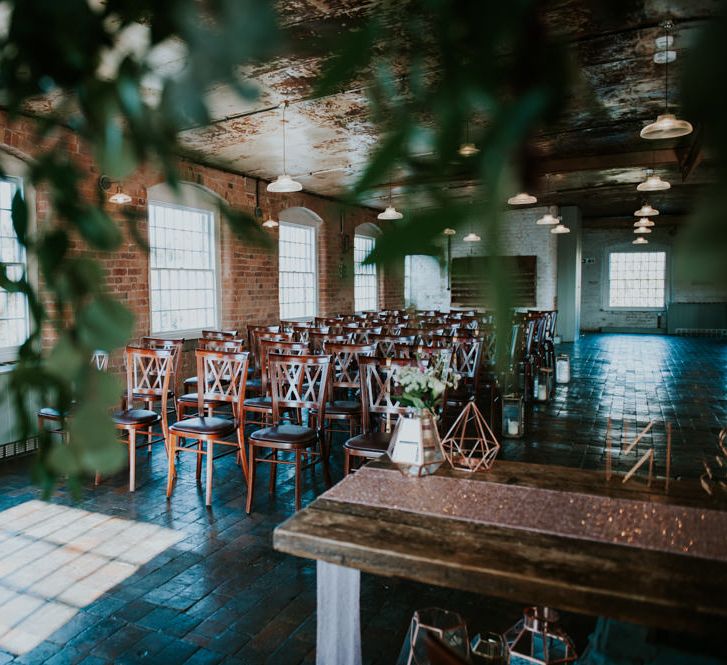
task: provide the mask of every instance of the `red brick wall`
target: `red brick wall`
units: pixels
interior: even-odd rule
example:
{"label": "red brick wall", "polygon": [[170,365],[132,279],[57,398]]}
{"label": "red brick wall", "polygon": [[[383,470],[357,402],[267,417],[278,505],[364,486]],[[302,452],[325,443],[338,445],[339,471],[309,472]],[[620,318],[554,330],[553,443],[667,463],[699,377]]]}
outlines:
{"label": "red brick wall", "polygon": [[[376,222],[375,212],[364,208],[344,207],[338,203],[303,192],[292,194],[268,194],[265,181],[259,187],[263,220],[286,208],[301,206],[312,211],[324,220],[318,235],[319,287],[319,315],[353,311],[353,228],[364,222]],[[238,239],[223,221],[220,235],[221,253],[221,322],[223,327],[244,330],[246,325],[270,323],[278,320],[277,230],[267,230],[272,242],[270,251]],[[135,336],[149,335],[148,257],[124,227],[124,241],[120,249],[112,254],[96,253],[105,269],[109,290],[136,314]],[[67,132],[38,144],[31,119],[22,118],[9,122],[4,114],[0,114],[0,127],[3,131],[0,147],[26,159],[54,145],[61,145],[88,176],[82,184],[82,191],[89,199],[97,197],[99,173],[88,150],[76,136]],[[181,179],[201,185],[223,198],[234,208],[252,213],[255,205],[255,179],[186,161],[180,161]],[[147,188],[162,181],[159,172],[146,167],[125,180],[122,188],[134,198],[130,205],[140,215],[139,230],[143,237],[147,235]],[[403,307],[403,272],[387,271],[391,278],[383,277],[379,305],[388,308]],[[39,229],[53,221],[47,197],[37,192],[37,212]],[[107,204],[110,213],[121,218],[113,204]],[[348,236],[347,252],[343,252],[344,234]]]}

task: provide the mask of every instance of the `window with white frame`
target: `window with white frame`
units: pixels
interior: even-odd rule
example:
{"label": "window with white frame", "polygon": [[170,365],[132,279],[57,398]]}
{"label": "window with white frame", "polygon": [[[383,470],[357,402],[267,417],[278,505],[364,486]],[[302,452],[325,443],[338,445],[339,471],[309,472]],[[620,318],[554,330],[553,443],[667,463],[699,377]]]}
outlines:
{"label": "window with white frame", "polygon": [[666,251],[613,251],[609,253],[608,264],[608,303],[611,308],[643,309],[663,308],[665,304],[666,274]]}
{"label": "window with white frame", "polygon": [[217,270],[214,215],[213,211],[165,203],[149,201],[150,287],[151,329],[152,334],[198,331],[205,328],[213,328],[218,326]]}
{"label": "window with white frame", "polygon": [[405,258],[404,281],[404,286],[405,306],[408,307],[412,306],[413,302],[412,275],[412,267],[413,259],[412,255],[407,255]]}
{"label": "window with white frame", "polygon": [[375,247],[376,242],[374,237],[363,235],[354,235],[354,302],[356,311],[369,311],[378,309],[378,285],[376,265],[363,263]]}
{"label": "window with white frame", "polygon": [[317,311],[316,231],[315,227],[289,223],[280,221],[279,230],[279,302],[281,319],[299,319],[316,317]]}
{"label": "window with white frame", "polygon": [[[18,240],[12,222],[12,201],[17,191],[22,191],[22,179],[7,177],[0,179],[0,260],[4,266],[8,277],[15,281],[21,278],[26,272],[27,267],[25,250]],[[7,352],[20,346],[26,340],[29,330],[29,312],[25,294],[8,292],[0,288],[0,348]]]}

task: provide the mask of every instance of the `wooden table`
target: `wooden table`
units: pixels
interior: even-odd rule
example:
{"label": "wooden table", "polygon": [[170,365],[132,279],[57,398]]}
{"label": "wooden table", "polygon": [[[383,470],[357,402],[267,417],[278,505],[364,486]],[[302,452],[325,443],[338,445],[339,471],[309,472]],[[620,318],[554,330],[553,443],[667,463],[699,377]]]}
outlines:
{"label": "wooden table", "polygon": [[[722,631],[727,625],[727,532],[721,534],[720,552],[708,554],[687,554],[622,543],[602,542],[575,534],[549,533],[509,524],[487,524],[451,516],[429,515],[336,498],[342,487],[355,491],[366,479],[366,467],[281,524],[274,532],[274,547],[283,552],[378,575],[395,577],[500,597],[530,605],[540,605],[663,628],[702,632]],[[488,473],[472,475],[442,467],[436,476],[468,483],[491,483],[571,494],[577,498],[609,497],[614,506],[623,500],[647,502],[650,506],[709,508],[707,517],[726,518],[725,505],[701,492],[698,480],[672,482],[668,496],[634,482],[623,486],[618,478],[607,484],[603,473],[560,467],[498,461]],[[373,470],[395,472],[385,461],[369,465]]]}

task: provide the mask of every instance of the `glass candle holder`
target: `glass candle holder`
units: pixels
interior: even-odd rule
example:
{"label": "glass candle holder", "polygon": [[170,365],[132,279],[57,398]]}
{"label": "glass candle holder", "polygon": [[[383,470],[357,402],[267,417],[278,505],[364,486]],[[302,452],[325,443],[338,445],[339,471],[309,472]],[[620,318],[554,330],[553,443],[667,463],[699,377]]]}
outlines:
{"label": "glass candle holder", "polygon": [[556,359],[556,384],[568,384],[570,381],[570,360],[568,354],[559,354]]}
{"label": "glass candle holder", "polygon": [[515,394],[509,394],[502,397],[502,436],[508,438],[520,438],[524,435],[525,429],[524,401],[521,395]]}
{"label": "glass candle holder", "polygon": [[542,402],[546,402],[550,399],[553,388],[553,368],[539,368],[538,373],[537,392],[534,396],[537,401]]}
{"label": "glass candle holder", "polygon": [[407,636],[397,661],[397,665],[430,665],[431,661],[429,657],[426,639],[427,634],[435,638],[450,650],[468,660],[470,655],[470,649],[466,623],[458,613],[434,607],[417,610],[412,618]]}

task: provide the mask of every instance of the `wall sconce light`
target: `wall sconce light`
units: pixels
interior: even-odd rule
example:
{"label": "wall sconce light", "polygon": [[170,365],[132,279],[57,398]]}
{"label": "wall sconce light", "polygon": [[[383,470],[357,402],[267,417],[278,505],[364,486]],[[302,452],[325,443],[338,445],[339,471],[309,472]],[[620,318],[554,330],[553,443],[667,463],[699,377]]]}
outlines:
{"label": "wall sconce light", "polygon": [[104,193],[108,193],[112,189],[112,184],[116,183],[116,191],[108,197],[109,202],[119,205],[125,205],[132,202],[132,197],[122,190],[120,182],[111,180],[108,176],[102,175],[99,179],[99,187]]}

